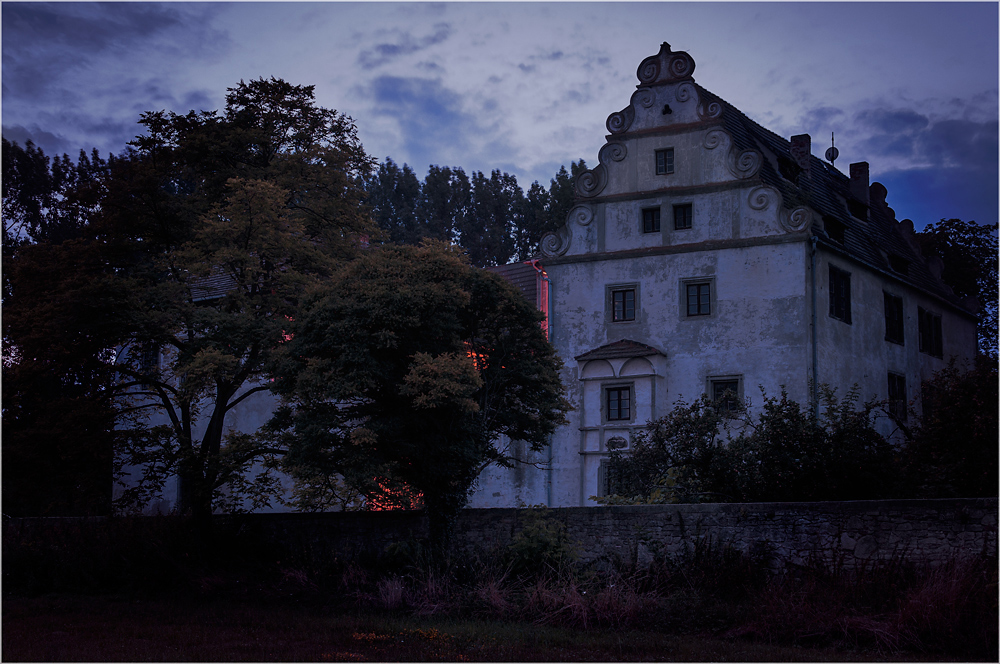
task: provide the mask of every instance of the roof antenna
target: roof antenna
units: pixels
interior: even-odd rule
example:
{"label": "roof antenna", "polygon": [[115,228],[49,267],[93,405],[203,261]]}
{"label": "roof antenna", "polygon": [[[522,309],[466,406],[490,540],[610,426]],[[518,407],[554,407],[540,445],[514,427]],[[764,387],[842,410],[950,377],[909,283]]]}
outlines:
{"label": "roof antenna", "polygon": [[839,156],[839,150],[835,147],[834,142],[834,134],[835,133],[831,132],[831,147],[827,149],[825,153],[825,157],[831,164],[835,169],[835,161]]}

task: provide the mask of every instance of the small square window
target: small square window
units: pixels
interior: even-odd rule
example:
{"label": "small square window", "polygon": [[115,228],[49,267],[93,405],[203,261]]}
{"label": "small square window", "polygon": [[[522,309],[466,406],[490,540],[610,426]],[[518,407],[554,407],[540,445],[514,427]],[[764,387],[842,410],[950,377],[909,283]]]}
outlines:
{"label": "small square window", "polygon": [[635,296],[636,292],[634,288],[627,289],[619,289],[611,291],[612,298],[612,321],[616,322],[635,321]]}
{"label": "small square window", "polygon": [[666,148],[668,149],[656,150],[655,152],[656,166],[656,174],[659,175],[670,174],[674,172],[674,152],[673,148]]}
{"label": "small square window", "polygon": [[675,230],[691,229],[692,225],[692,204],[673,205],[674,226]]}
{"label": "small square window", "polygon": [[884,292],[885,334],[885,340],[894,343],[904,345],[904,339],[903,301],[901,297]]}
{"label": "small square window", "polygon": [[905,376],[900,374],[888,372],[888,409],[890,414],[899,421],[905,422],[907,418],[907,406]]}
{"label": "small square window", "polygon": [[643,233],[656,233],[660,231],[660,227],[661,213],[659,208],[642,209],[643,221]]}
{"label": "small square window", "polygon": [[744,410],[741,388],[741,378],[737,376],[723,376],[709,379],[710,395],[722,415],[729,417],[733,417]]}
{"label": "small square window", "polygon": [[830,265],[829,270],[829,292],[830,298],[829,315],[834,318],[850,324],[851,320],[850,277],[850,273]]}
{"label": "small square window", "polygon": [[918,325],[919,351],[939,358],[943,357],[943,350],[941,316],[930,312],[918,307]]}
{"label": "small square window", "polygon": [[711,314],[711,283],[690,283],[686,285],[686,298],[687,316],[702,316]]}
{"label": "small square window", "polygon": [[606,389],[606,405],[607,403],[606,418],[607,421],[626,421],[631,419],[631,387],[615,387]]}

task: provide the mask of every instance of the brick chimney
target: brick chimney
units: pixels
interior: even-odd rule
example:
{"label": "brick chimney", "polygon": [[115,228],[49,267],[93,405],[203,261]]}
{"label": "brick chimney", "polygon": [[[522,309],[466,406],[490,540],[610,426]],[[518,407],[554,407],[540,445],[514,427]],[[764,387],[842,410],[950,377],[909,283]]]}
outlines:
{"label": "brick chimney", "polygon": [[792,157],[798,166],[808,175],[811,158],[811,138],[809,134],[793,135],[790,140],[791,144],[790,151]]}
{"label": "brick chimney", "polygon": [[862,202],[867,206],[870,202],[869,197],[869,166],[868,162],[859,162],[850,164],[850,190],[853,196]]}

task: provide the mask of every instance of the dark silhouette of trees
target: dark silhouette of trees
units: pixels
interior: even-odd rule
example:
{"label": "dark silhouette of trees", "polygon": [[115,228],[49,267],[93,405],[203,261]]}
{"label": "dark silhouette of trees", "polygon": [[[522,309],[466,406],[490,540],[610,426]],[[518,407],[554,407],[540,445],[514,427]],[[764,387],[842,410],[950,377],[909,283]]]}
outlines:
{"label": "dark silhouette of trees", "polygon": [[515,260],[527,260],[537,255],[539,241],[544,234],[561,227],[574,203],[576,177],[587,168],[582,160],[571,164],[572,174],[562,166],[547,190],[536,181],[524,192],[514,176],[497,169],[488,175],[475,170],[470,177],[460,168],[431,166],[424,181],[419,182],[407,164],[400,167],[387,158],[365,185],[369,203],[376,221],[390,243],[415,245],[425,238],[456,242],[466,250],[473,265],[481,267],[505,264]]}
{"label": "dark silhouette of trees", "polygon": [[[85,177],[94,163],[84,164],[57,206],[80,237],[63,242],[43,241],[18,249],[5,295],[4,332],[17,356],[9,375],[29,370],[37,357],[62,370],[75,364],[44,348],[53,329],[85,366],[98,365],[107,388],[101,400],[115,410],[121,462],[138,465],[142,480],[122,497],[141,505],[172,474],[180,479],[179,511],[205,519],[224,486],[262,501],[275,485],[266,472],[248,487],[245,474],[253,464],[279,452],[252,435],[227,430],[226,421],[233,409],[255,394],[269,389],[265,371],[271,354],[285,341],[285,332],[305,292],[356,255],[375,230],[362,204],[361,182],[373,166],[360,144],[351,118],[315,105],[312,86],[296,86],[274,78],[243,82],[229,90],[225,111],[177,114],[160,111],[143,114],[140,121],[147,133],[135,139],[129,152],[110,161],[94,184]],[[41,418],[45,398],[27,388],[12,402]],[[34,209],[21,203],[27,228],[46,227],[33,221]]]}
{"label": "dark silhouette of trees", "polygon": [[997,359],[998,300],[998,257],[997,224],[982,225],[957,219],[941,220],[916,234],[923,256],[940,258],[943,264],[942,279],[962,298],[975,298],[979,305],[977,326],[980,352]]}

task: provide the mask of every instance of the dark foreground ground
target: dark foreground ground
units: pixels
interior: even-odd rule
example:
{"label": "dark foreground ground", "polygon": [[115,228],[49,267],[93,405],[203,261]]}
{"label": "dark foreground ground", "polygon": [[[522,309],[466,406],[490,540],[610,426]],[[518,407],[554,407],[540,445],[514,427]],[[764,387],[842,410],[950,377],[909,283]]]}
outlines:
{"label": "dark foreground ground", "polygon": [[962,659],[917,653],[881,652],[877,649],[812,648],[764,643],[709,633],[669,634],[652,631],[571,628],[510,621],[351,611],[315,603],[177,598],[135,599],[112,597],[54,595],[32,598],[8,598],[3,601],[2,661],[305,661],[854,661],[958,661]]}
{"label": "dark foreground ground", "polygon": [[4,661],[964,661],[998,661],[998,567],[996,555],[977,555],[931,569],[908,563],[901,555],[850,568],[823,563],[776,569],[768,550],[744,551],[706,540],[675,556],[658,555],[646,564],[616,560],[581,564],[558,523],[541,511],[512,541],[473,553],[435,561],[423,542],[398,542],[376,555],[346,557],[302,543],[279,545],[240,529],[200,531],[178,518],[4,522],[2,561],[2,634],[0,658]]}

